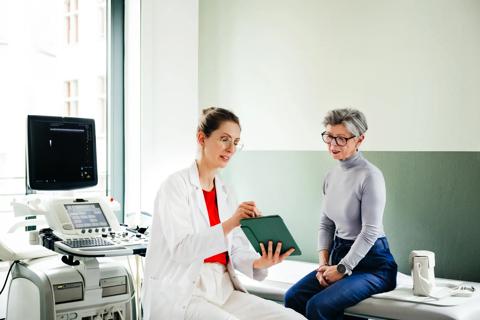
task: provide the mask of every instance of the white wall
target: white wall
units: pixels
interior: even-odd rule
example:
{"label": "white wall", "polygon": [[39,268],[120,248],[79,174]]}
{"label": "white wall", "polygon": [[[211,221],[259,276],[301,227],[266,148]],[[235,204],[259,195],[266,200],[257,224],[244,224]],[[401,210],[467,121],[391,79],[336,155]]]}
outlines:
{"label": "white wall", "polygon": [[188,166],[194,159],[196,150],[195,133],[198,111],[198,0],[143,0],[141,11],[142,32],[141,41],[141,83],[141,105],[142,111],[141,120],[141,176],[142,210],[152,211],[153,203],[156,192],[160,184],[170,173]]}
{"label": "white wall", "polygon": [[332,108],[351,106],[366,112],[370,127],[364,150],[427,151],[480,151],[480,139],[476,138],[480,112],[480,36],[480,2],[476,0],[405,0],[401,1],[385,0],[334,1],[318,0],[228,0],[143,0],[142,4],[140,149],[141,203],[143,210],[151,210],[158,185],[170,173],[189,164],[195,155],[196,147],[194,138],[199,106],[217,105],[232,108],[240,116],[243,127],[242,137],[248,150],[324,150],[319,134],[323,131],[321,121],[326,111]]}
{"label": "white wall", "polygon": [[480,119],[480,0],[368,0],[350,1],[304,0],[300,1],[284,0],[201,0],[200,5],[200,105],[219,105],[233,108],[240,116],[243,126],[242,136],[248,150],[324,150],[319,134],[323,131],[322,118],[328,109],[350,106],[363,110],[369,122],[370,128],[364,148],[368,150],[431,151],[479,151],[478,126]]}

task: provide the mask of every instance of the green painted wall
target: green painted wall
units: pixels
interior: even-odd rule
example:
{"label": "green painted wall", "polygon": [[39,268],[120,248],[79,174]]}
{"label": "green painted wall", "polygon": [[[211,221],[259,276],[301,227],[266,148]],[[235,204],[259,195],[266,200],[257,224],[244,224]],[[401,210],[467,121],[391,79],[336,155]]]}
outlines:
{"label": "green painted wall", "polygon": [[[366,157],[384,172],[387,189],[387,203],[384,216],[384,225],[393,253],[402,272],[409,273],[408,256],[411,250],[418,249],[433,250],[436,254],[435,276],[480,282],[480,152],[363,152]],[[324,175],[335,163],[326,152],[314,151],[245,151],[237,154],[230,166],[223,172],[223,176],[235,189],[239,200],[255,200],[264,214],[278,214],[283,217],[304,254],[293,259],[317,262],[316,243],[317,228],[322,199],[321,188]]]}

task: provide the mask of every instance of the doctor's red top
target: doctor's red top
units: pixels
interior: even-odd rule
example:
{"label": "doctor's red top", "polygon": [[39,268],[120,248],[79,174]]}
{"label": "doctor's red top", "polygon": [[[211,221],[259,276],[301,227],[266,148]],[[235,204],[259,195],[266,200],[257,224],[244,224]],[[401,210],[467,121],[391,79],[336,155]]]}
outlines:
{"label": "doctor's red top", "polygon": [[[216,192],[215,186],[211,191],[207,191],[203,190],[205,200],[209,218],[210,226],[214,226],[220,223],[220,221],[217,203]],[[210,257],[204,260],[205,263],[219,263],[225,265],[227,264],[228,255],[227,252],[224,252]]]}

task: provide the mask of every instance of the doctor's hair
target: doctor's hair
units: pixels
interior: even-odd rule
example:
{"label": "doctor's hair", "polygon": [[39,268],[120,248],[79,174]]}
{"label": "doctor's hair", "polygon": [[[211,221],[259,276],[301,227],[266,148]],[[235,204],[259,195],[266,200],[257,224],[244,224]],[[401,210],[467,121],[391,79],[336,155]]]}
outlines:
{"label": "doctor's hair", "polygon": [[368,127],[365,115],[360,111],[355,109],[347,108],[342,109],[338,109],[330,110],[325,117],[323,121],[324,126],[330,125],[332,126],[342,124],[355,136],[357,137],[361,135],[367,131]]}
{"label": "doctor's hair", "polygon": [[209,107],[202,110],[202,113],[200,117],[199,124],[197,130],[199,132],[203,132],[208,138],[212,132],[218,129],[222,124],[224,122],[230,121],[236,123],[240,128],[240,122],[238,117],[232,112],[226,109],[217,107]]}

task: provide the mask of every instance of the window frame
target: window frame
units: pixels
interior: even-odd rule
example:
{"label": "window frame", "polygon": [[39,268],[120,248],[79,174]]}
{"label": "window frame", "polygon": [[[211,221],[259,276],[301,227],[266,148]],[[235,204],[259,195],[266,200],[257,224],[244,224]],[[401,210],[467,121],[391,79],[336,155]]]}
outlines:
{"label": "window frame", "polygon": [[[109,15],[107,30],[108,39],[107,54],[110,58],[107,64],[107,86],[110,90],[107,90],[108,97],[107,102],[107,143],[108,147],[107,158],[107,194],[111,196],[120,203],[120,209],[116,214],[120,223],[124,223],[125,191],[125,187],[124,183],[125,179],[125,140],[124,136],[125,130],[125,85],[124,76],[125,72],[124,68],[125,56],[125,0],[110,0],[111,10],[107,10]],[[108,27],[112,29],[108,33]]]}

